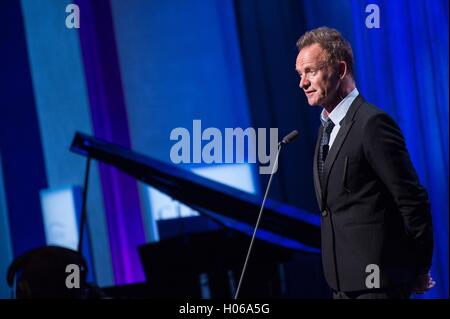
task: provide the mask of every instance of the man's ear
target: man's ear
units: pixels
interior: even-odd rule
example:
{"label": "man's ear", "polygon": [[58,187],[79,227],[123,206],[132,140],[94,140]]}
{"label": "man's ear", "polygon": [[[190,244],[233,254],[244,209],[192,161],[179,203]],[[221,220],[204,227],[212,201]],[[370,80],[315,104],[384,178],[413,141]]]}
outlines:
{"label": "man's ear", "polygon": [[338,65],[339,75],[339,77],[341,80],[345,78],[345,77],[348,73],[347,63],[344,61],[340,61]]}

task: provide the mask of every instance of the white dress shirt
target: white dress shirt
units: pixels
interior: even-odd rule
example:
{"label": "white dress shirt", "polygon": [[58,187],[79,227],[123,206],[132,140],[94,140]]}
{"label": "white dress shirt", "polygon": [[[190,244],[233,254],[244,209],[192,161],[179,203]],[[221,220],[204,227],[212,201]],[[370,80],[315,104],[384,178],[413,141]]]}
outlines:
{"label": "white dress shirt", "polygon": [[334,127],[330,135],[329,146],[330,149],[339,131],[340,127],[340,123],[347,113],[350,106],[359,93],[356,87],[333,109],[333,110],[330,114],[324,109],[322,110],[320,118],[323,126],[325,126],[328,119],[331,119],[335,126]]}

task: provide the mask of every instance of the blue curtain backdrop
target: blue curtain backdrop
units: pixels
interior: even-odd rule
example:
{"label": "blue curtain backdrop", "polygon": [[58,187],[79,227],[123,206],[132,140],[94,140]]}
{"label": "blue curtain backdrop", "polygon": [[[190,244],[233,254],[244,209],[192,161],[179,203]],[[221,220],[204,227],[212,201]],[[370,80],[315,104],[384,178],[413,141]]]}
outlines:
{"label": "blue curtain backdrop", "polygon": [[[374,102],[380,105],[397,119],[403,130],[412,159],[418,171],[420,179],[427,189],[431,200],[435,238],[435,249],[432,273],[438,282],[436,288],[427,293],[427,297],[448,297],[448,150],[448,32],[448,1],[385,1],[379,6],[385,15],[385,31],[372,34],[372,39],[364,36],[364,32],[356,33],[358,41],[355,50],[359,51],[357,63],[361,66],[358,72],[362,91],[367,89]],[[372,51],[372,63],[366,70],[364,62],[369,59],[365,52]],[[377,59],[377,55],[384,56],[385,60]],[[356,7],[361,6],[361,2],[355,2]],[[371,73],[375,76],[372,78],[366,75]],[[385,81],[387,74],[390,79]],[[354,21],[358,21],[357,14]]]}
{"label": "blue curtain backdrop", "polygon": [[[311,167],[320,109],[309,107],[300,89],[294,67],[297,51],[295,45],[297,38],[306,31],[321,26],[337,28],[351,43],[355,57],[357,86],[360,92],[368,100],[393,116],[402,128],[411,157],[422,183],[428,191],[432,207],[435,236],[435,249],[432,272],[437,284],[435,288],[419,298],[448,298],[448,71],[448,1],[401,0],[383,1],[344,0],[340,1],[286,0],[277,2],[270,0],[235,0],[242,55],[253,125],[260,127],[279,127],[282,131],[297,127],[302,134],[295,147],[286,149],[286,155],[280,159],[281,167],[271,191],[271,196],[294,205],[313,211],[317,211],[314,194],[310,193],[314,184],[307,168]],[[371,14],[365,10],[369,4],[375,4],[379,7],[380,28],[366,28],[366,18]]]}
{"label": "blue curtain backdrop", "polygon": [[[448,111],[449,104],[448,93],[448,1],[403,0],[389,1],[372,1],[354,0],[341,2],[323,1],[303,1],[308,28],[325,25],[339,29],[352,44],[355,57],[357,85],[359,90],[368,100],[386,111],[396,119],[403,131],[412,160],[417,170],[421,182],[428,191],[431,202],[435,235],[435,248],[432,273],[437,282],[436,287],[421,297],[426,298],[448,298],[448,216],[449,212],[448,197]],[[366,6],[371,3],[378,4],[380,16],[380,28],[367,29],[365,22],[367,15]]]}

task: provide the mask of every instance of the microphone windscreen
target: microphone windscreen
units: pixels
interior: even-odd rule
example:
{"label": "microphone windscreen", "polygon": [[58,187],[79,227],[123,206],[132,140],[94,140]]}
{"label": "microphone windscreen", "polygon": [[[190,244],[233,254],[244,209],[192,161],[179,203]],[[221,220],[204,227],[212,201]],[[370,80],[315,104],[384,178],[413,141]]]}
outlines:
{"label": "microphone windscreen", "polygon": [[291,143],[294,140],[299,136],[299,132],[296,130],[294,130],[291,132],[282,139],[282,143],[287,144]]}

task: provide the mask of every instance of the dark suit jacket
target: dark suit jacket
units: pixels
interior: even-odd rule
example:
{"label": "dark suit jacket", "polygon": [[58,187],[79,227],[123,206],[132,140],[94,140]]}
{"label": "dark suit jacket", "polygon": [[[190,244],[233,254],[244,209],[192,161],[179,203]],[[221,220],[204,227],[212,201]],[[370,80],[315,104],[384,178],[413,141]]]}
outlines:
{"label": "dark suit jacket", "polygon": [[331,288],[341,291],[367,290],[366,278],[372,271],[366,273],[366,267],[371,264],[376,264],[380,271],[380,287],[409,283],[420,273],[426,273],[431,265],[433,242],[430,208],[427,193],[419,183],[417,175],[409,157],[401,131],[392,118],[380,109],[366,102],[362,96],[358,95],[351,105],[345,117],[341,123],[341,127],[327,156],[324,167],[323,180],[319,181],[317,158],[323,127],[320,126],[314,161],[314,183],[321,214],[321,238],[323,267],[326,280]]}

